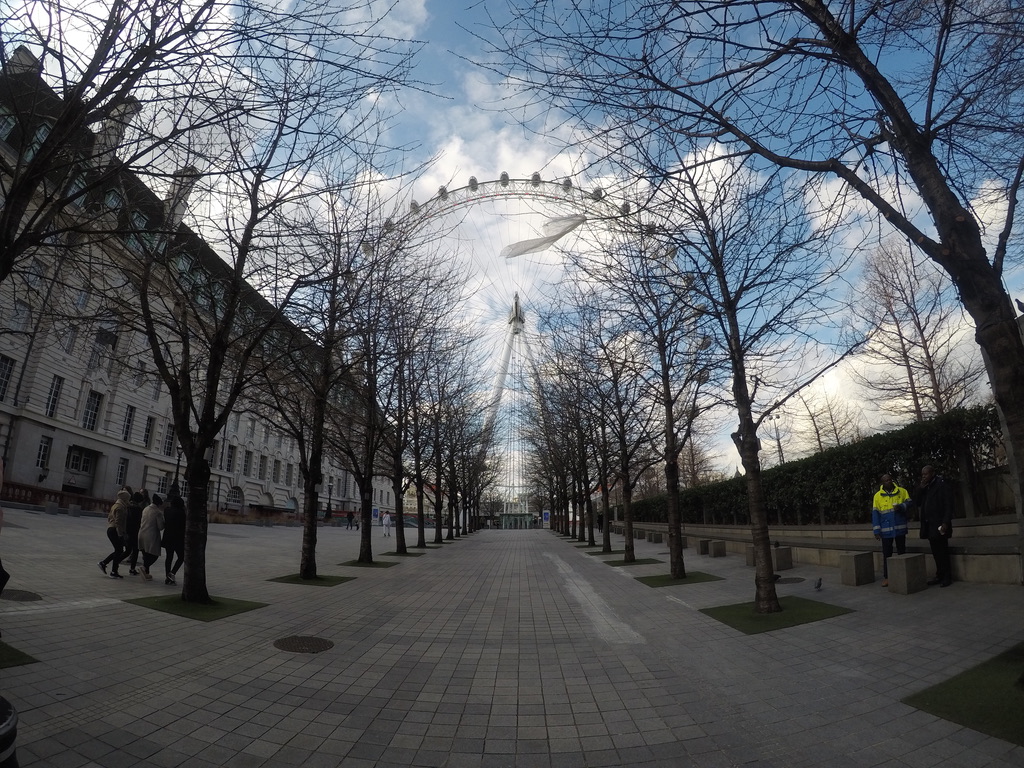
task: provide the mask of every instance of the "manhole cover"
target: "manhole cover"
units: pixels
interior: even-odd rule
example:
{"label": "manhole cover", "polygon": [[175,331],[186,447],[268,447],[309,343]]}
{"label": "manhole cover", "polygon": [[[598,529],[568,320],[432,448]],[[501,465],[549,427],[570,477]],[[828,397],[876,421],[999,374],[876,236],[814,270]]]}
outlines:
{"label": "manhole cover", "polygon": [[20,602],[37,601],[42,599],[40,595],[29,591],[13,589],[5,589],[0,597],[0,599]]}
{"label": "manhole cover", "polygon": [[775,583],[782,584],[793,584],[800,583],[805,581],[805,579],[800,577],[785,577],[780,579]]}
{"label": "manhole cover", "polygon": [[311,636],[291,636],[276,640],[273,645],[280,650],[297,653],[319,653],[333,648],[334,642],[325,639]]}

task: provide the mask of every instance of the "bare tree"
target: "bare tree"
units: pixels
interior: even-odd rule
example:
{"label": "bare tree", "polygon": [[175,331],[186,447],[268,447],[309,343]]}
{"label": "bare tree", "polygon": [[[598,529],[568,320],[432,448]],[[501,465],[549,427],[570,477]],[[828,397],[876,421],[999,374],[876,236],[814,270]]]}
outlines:
{"label": "bare tree", "polygon": [[[601,286],[604,294],[601,305],[605,316],[620,327],[619,354],[632,360],[633,373],[641,379],[645,396],[659,405],[657,419],[661,433],[661,459],[665,480],[670,570],[673,578],[685,578],[679,506],[680,483],[679,456],[691,436],[694,424],[705,402],[700,389],[710,379],[701,362],[699,319],[692,309],[695,303],[685,280],[664,253],[657,252],[663,243],[639,233],[634,234],[598,253],[575,255],[576,264],[589,281]],[[620,445],[620,470],[627,457],[622,455]],[[623,488],[625,502],[627,489]]]}
{"label": "bare tree", "polygon": [[865,433],[862,413],[855,406],[835,395],[827,393],[817,396],[810,395],[806,392],[797,393],[797,399],[803,408],[797,418],[797,425],[794,430],[803,441],[812,444],[817,451],[821,452],[829,448],[853,442],[861,438]]}
{"label": "bare tree", "polygon": [[[243,105],[236,119],[219,123],[217,132],[190,146],[199,171],[193,176],[201,202],[189,208],[194,231],[169,220],[164,236],[151,240],[136,230],[147,253],[132,278],[139,291],[138,314],[152,353],[157,375],[168,388],[177,439],[187,461],[185,475],[189,488],[183,599],[208,602],[205,561],[209,451],[232,411],[242,402],[260,366],[274,365],[290,345],[282,311],[319,270],[296,245],[296,232],[309,231],[307,200],[319,198],[327,181],[319,174],[335,154],[350,155],[377,146],[376,121],[353,119],[368,95],[399,80],[409,63],[403,58],[384,71],[375,68],[374,45],[389,51],[393,44],[347,26],[348,18],[325,5],[288,12],[253,8],[251,16],[268,34],[245,38],[228,61],[217,61],[221,75],[229,75],[230,90],[206,96]],[[171,211],[178,217],[183,206],[175,194]],[[195,103],[195,114],[205,114],[207,107]],[[344,122],[337,115],[353,112]]]}
{"label": "bare tree", "polygon": [[704,354],[711,358],[704,370],[723,369],[729,395],[722,393],[723,401],[736,410],[739,424],[732,436],[744,470],[756,573],[756,612],[781,611],[775,590],[767,516],[761,479],[761,443],[758,434],[775,411],[825,371],[842,360],[850,348],[837,339],[828,343],[807,330],[836,329],[836,301],[832,298],[838,274],[847,266],[842,256],[831,253],[821,233],[809,228],[799,192],[787,191],[778,176],[755,174],[744,162],[724,161],[707,165],[681,163],[673,177],[653,196],[643,215],[650,221],[659,221],[667,242],[675,244],[672,267],[685,276],[695,303],[691,310],[701,315]]}
{"label": "bare tree", "polygon": [[962,344],[964,323],[962,308],[956,303],[950,283],[934,264],[892,239],[880,245],[866,261],[860,293],[864,300],[858,303],[869,330],[869,342],[858,356],[854,374],[880,408],[897,416],[910,416],[918,422],[976,400],[977,387],[984,374],[984,368],[976,352]]}
{"label": "bare tree", "polygon": [[808,0],[769,0],[666,3],[647,0],[619,3],[580,3],[566,9],[554,0],[521,4],[520,25],[505,25],[503,55],[541,103],[567,110],[589,128],[584,133],[618,146],[630,143],[670,143],[683,136],[723,145],[725,154],[753,156],[788,173],[794,182],[811,177],[832,187],[834,205],[896,229],[944,270],[955,286],[973,324],[1004,425],[1021,536],[1024,528],[1024,343],[1002,277],[1014,231],[1017,202],[1024,171],[1024,114],[1018,107],[1024,84],[1019,53],[1024,35],[1018,6],[1011,0],[987,3],[898,1],[883,4]]}

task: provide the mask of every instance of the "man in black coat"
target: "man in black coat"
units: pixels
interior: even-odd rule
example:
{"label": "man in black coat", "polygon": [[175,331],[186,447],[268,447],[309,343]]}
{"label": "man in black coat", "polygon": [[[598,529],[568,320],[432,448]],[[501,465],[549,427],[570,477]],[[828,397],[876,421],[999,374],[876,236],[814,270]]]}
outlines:
{"label": "man in black coat", "polygon": [[951,563],[948,542],[952,532],[953,498],[951,489],[944,480],[936,475],[933,466],[927,465],[921,469],[921,483],[913,497],[912,503],[920,510],[920,537],[929,541],[936,567],[936,577],[927,583],[947,588],[952,582]]}

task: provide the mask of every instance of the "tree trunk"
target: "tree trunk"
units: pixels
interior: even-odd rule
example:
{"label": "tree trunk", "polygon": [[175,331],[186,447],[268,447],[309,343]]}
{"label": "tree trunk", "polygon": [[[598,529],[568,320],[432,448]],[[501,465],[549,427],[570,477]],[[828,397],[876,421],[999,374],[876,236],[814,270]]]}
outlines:
{"label": "tree trunk", "polygon": [[181,597],[185,602],[208,604],[212,602],[207,586],[205,549],[208,535],[208,520],[207,499],[210,470],[209,464],[200,451],[194,448],[194,455],[188,457],[185,473],[189,491],[186,520],[183,587]]}
{"label": "tree trunk", "polygon": [[623,479],[622,503],[623,507],[624,539],[624,562],[629,563],[635,562],[635,552],[633,526],[632,503],[632,488],[631,479],[627,477]]}
{"label": "tree trunk", "polygon": [[361,524],[360,529],[360,547],[357,561],[360,563],[373,564],[372,547],[372,530],[373,526],[372,511],[372,478],[365,481],[368,488],[360,487],[361,500],[360,511]]}
{"label": "tree trunk", "polygon": [[761,477],[761,469],[758,454],[758,442],[753,421],[749,417],[741,419],[741,433],[734,436],[745,473],[755,568],[755,613],[769,613],[778,612],[782,610],[776,593],[769,530]]}
{"label": "tree trunk", "polygon": [[316,555],[316,549],[318,529],[318,515],[319,495],[316,488],[322,481],[322,475],[319,470],[320,462],[319,458],[310,462],[317,468],[304,472],[303,531],[300,562],[300,576],[304,581],[317,578]]}

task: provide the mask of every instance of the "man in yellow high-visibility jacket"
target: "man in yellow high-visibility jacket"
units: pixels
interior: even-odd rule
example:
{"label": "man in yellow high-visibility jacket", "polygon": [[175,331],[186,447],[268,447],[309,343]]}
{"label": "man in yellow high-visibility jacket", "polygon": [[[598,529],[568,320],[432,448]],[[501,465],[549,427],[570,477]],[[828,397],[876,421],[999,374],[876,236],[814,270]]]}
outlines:
{"label": "man in yellow high-visibility jacket", "polygon": [[908,528],[906,514],[907,503],[910,497],[907,490],[895,484],[890,474],[881,475],[881,487],[874,496],[872,514],[872,527],[875,538],[881,541],[883,557],[883,587],[888,586],[887,560],[892,555],[894,543],[898,555],[905,554]]}

